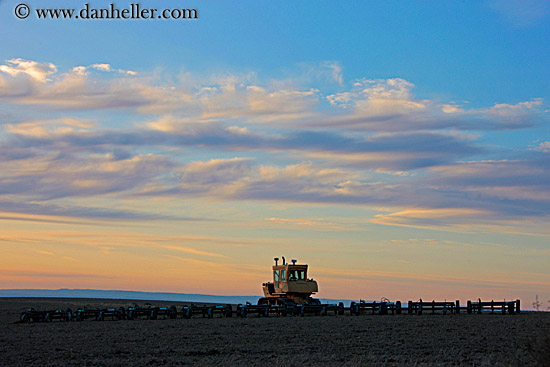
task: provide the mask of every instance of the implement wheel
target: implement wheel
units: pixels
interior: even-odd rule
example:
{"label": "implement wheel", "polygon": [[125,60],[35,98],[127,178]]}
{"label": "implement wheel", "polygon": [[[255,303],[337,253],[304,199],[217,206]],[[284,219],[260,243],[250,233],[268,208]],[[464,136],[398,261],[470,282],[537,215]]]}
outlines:
{"label": "implement wheel", "polygon": [[25,312],[20,315],[20,322],[26,323],[30,323],[31,322],[31,318],[29,314],[26,312]]}
{"label": "implement wheel", "polygon": [[237,312],[237,316],[242,318],[246,318],[246,308],[244,307],[240,307],[242,308],[238,308]]}
{"label": "implement wheel", "polygon": [[172,319],[176,319],[177,317],[177,310],[176,306],[171,306],[169,310],[169,318]]}
{"label": "implement wheel", "polygon": [[283,305],[281,313],[282,316],[285,317],[288,315],[288,308],[286,304],[284,305]]}
{"label": "implement wheel", "polygon": [[229,304],[228,303],[225,307],[223,316],[224,315],[226,317],[232,317],[233,315],[233,313],[232,306]]}

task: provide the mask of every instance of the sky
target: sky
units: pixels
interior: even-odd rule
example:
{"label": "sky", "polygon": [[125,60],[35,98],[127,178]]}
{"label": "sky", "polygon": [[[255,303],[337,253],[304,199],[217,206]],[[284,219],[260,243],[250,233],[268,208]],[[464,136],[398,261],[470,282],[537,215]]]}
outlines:
{"label": "sky", "polygon": [[[550,2],[546,0],[456,1],[213,1],[140,1],[141,8],[197,9],[197,19],[38,19],[36,8],[109,8],[111,1],[80,1],[26,0],[30,12],[26,20],[15,17],[19,1],[3,0],[0,6],[0,289],[40,289],[79,288],[235,295],[261,295],[261,284],[271,279],[272,258],[284,256],[310,265],[309,275],[319,282],[319,297],[350,299],[520,299],[527,307],[537,296],[550,306],[550,86]],[[130,8],[130,1],[112,1],[118,9]]]}

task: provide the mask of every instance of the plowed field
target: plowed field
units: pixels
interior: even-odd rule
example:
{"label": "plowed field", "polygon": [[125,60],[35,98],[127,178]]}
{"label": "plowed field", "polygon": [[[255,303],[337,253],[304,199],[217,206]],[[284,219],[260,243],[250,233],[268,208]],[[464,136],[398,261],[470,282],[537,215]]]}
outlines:
{"label": "plowed field", "polygon": [[[132,306],[135,301],[19,298],[0,298],[0,366],[151,366],[164,365],[235,366],[356,366],[550,366],[550,313],[525,312],[518,315],[467,315],[392,315],[276,317],[263,318],[252,315],[245,319],[215,317],[211,319],[199,317],[190,319],[158,320],[57,322],[26,324],[18,323],[20,308],[31,307],[38,309],[75,308],[79,306],[106,307]],[[151,301],[155,305],[167,306],[184,304],[175,302],[166,303]],[[147,301],[138,301],[143,306]]]}

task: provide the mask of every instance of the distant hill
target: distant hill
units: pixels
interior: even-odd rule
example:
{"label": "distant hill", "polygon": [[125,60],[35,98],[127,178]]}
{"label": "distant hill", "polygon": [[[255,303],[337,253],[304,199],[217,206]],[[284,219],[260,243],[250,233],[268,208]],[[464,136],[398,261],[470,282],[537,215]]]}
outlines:
{"label": "distant hill", "polygon": [[110,299],[145,300],[170,301],[178,301],[204,303],[225,303],[236,304],[250,302],[255,304],[260,297],[256,296],[222,296],[198,294],[172,293],[150,292],[111,290],[75,289],[59,289],[55,290],[37,289],[2,289],[0,292],[0,297],[43,297],[66,298],[87,298]]}
{"label": "distant hill", "polygon": [[[39,289],[0,289],[0,297],[42,297],[65,298],[87,298],[112,299],[147,300],[192,302],[201,303],[243,304],[249,302],[253,304],[257,303],[259,296],[225,296],[198,294],[174,293],[148,292],[132,291],[110,290],[76,289],[59,289],[55,290]],[[349,300],[320,299],[322,303],[337,303],[343,301],[347,306],[351,301]]]}

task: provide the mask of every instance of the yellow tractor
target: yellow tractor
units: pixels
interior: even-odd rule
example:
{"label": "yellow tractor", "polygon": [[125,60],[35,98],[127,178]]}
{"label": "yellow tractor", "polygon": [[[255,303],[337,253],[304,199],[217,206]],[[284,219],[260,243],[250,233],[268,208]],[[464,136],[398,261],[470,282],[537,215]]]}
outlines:
{"label": "yellow tractor", "polygon": [[274,258],[275,264],[272,268],[273,270],[273,282],[263,283],[263,288],[264,296],[258,300],[258,305],[267,305],[271,306],[276,305],[291,307],[298,305],[320,305],[320,300],[310,297],[313,293],[318,292],[318,286],[315,280],[307,278],[308,264],[296,264],[296,260],[291,260],[292,264],[286,263],[285,258],[282,256],[282,264],[278,264],[280,258]]}

